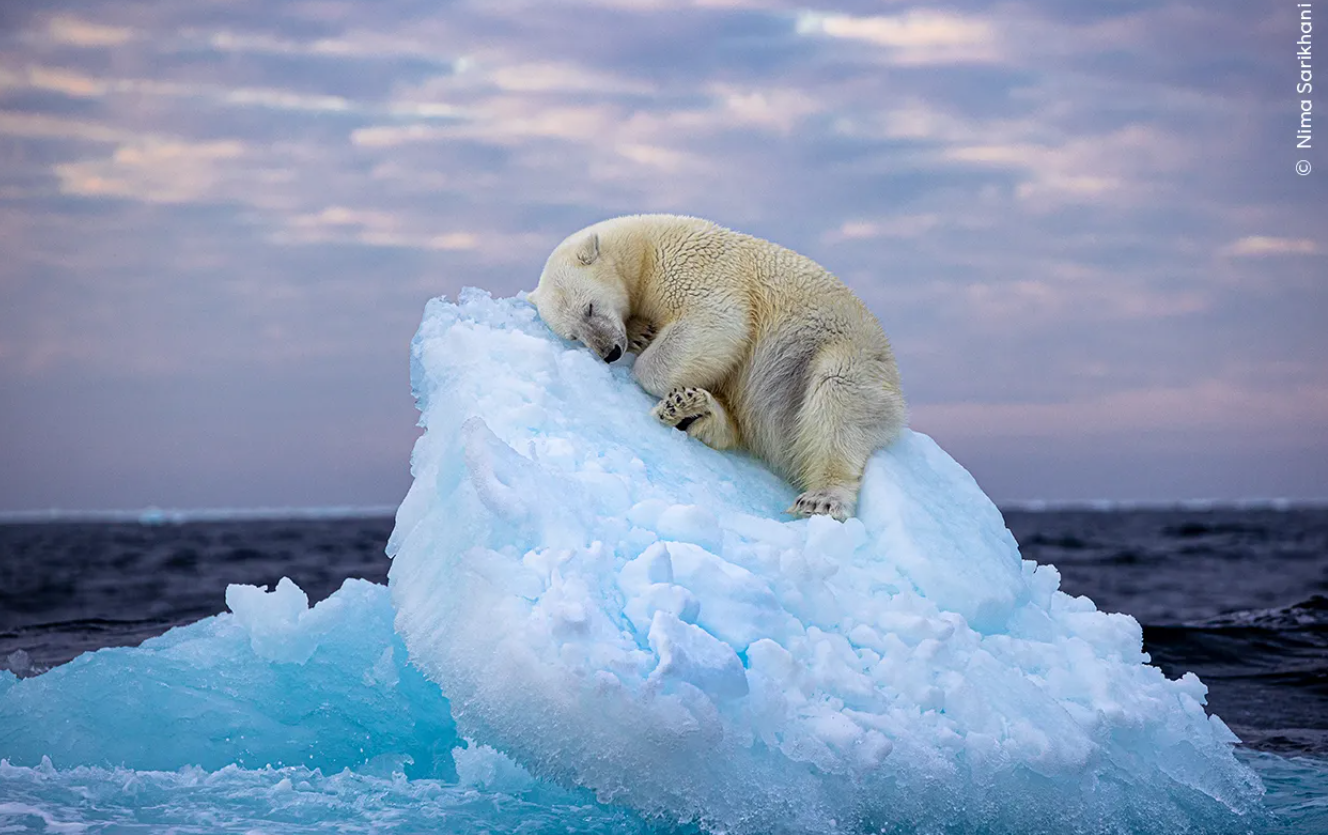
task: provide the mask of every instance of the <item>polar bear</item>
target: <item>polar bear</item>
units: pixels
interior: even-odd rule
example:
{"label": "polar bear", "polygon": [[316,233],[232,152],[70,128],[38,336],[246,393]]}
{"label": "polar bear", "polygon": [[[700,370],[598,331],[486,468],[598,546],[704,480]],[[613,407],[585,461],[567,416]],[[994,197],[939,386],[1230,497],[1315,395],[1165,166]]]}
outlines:
{"label": "polar bear", "polygon": [[906,407],[892,350],[878,321],[841,281],[812,260],[773,243],[698,218],[668,215],[634,215],[602,221],[569,236],[553,251],[530,298],[547,326],[564,339],[582,342],[609,363],[629,352],[638,354],[632,374],[646,391],[662,399],[652,412],[659,420],[715,448],[749,450],[804,491],[786,512],[798,516],[824,514],[843,520],[853,514],[863,470],[873,451],[890,443],[906,425]]}

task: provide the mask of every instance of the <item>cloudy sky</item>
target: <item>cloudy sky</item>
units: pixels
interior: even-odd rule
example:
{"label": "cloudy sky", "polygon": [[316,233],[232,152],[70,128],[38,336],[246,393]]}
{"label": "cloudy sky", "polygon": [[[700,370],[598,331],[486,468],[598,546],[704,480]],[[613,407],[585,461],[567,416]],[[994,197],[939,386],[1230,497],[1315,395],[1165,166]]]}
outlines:
{"label": "cloudy sky", "polygon": [[[607,216],[651,210],[696,214],[792,246],[833,269],[871,305],[895,343],[917,428],[935,436],[998,501],[1328,496],[1328,155],[1295,149],[1294,1],[1207,0],[789,4],[734,0],[386,2],[335,0],[48,2],[0,6],[0,509],[396,504],[406,489],[415,416],[408,383],[408,345],[427,298],[474,284],[504,295],[533,286],[548,250],[570,231]],[[1319,106],[1328,145],[1328,91]],[[1320,168],[1297,176],[1300,158]]]}

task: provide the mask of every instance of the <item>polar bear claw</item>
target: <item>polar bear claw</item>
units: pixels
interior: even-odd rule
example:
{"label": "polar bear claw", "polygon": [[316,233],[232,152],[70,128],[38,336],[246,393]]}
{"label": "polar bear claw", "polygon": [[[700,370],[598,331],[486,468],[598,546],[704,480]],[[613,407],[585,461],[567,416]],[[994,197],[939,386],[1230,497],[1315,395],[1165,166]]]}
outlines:
{"label": "polar bear claw", "polygon": [[639,317],[631,317],[626,324],[626,328],[628,343],[628,351],[639,355],[649,346],[656,336],[656,329],[651,323]]}
{"label": "polar bear claw", "polygon": [[714,413],[714,397],[706,390],[695,387],[679,387],[674,389],[660,401],[653,411],[654,416],[664,424],[685,432],[694,423]]}
{"label": "polar bear claw", "polygon": [[793,516],[804,517],[815,515],[827,515],[840,521],[844,521],[852,515],[854,507],[853,498],[842,489],[832,487],[803,492],[785,512]]}

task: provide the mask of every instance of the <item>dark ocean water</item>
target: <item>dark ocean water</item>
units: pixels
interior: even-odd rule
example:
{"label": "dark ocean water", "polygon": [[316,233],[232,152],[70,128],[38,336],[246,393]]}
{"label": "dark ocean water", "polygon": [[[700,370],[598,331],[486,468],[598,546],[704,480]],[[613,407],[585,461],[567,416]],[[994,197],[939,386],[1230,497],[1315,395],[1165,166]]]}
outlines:
{"label": "dark ocean water", "polygon": [[[1210,510],[1006,511],[1006,518],[1026,558],[1058,566],[1066,592],[1090,596],[1102,610],[1130,613],[1144,625],[1146,649],[1170,677],[1192,670],[1210,687],[1209,704],[1252,749],[1328,758],[1328,509]],[[316,602],[351,576],[385,583],[389,562],[383,553],[393,520],[377,518],[167,522],[49,522],[0,524],[0,665],[29,676],[95,648],[131,644],[222,610],[229,583],[271,584],[288,575]]]}

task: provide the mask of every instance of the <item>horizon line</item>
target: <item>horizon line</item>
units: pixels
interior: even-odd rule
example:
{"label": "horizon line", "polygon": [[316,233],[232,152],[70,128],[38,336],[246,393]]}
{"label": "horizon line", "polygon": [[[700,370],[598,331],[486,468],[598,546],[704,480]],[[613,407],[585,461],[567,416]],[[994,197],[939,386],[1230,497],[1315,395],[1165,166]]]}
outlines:
{"label": "horizon line", "polygon": [[[135,522],[146,525],[217,521],[262,521],[378,518],[395,516],[399,505],[349,505],[166,508],[151,506],[134,509],[67,509],[55,507],[40,509],[0,510],[0,524],[55,522]],[[994,502],[1001,511],[1034,512],[1083,511],[1090,512],[1186,510],[1191,511],[1232,510],[1267,510],[1328,509],[1328,498],[1307,498],[1259,497],[1235,499],[1186,499],[1164,500],[1102,499],[1035,499]]]}

